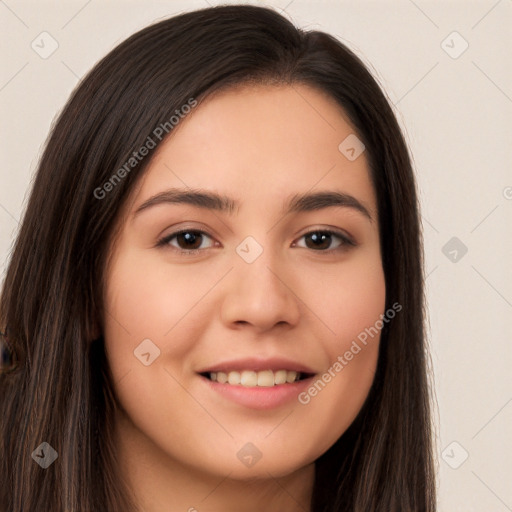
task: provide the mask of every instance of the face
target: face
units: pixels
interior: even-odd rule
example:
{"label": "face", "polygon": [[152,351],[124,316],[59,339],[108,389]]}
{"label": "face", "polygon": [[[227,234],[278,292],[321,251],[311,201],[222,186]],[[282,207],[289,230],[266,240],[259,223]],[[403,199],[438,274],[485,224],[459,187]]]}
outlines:
{"label": "face", "polygon": [[[306,85],[244,87],[211,96],[184,118],[158,150],[124,207],[106,275],[104,337],[116,393],[123,412],[123,428],[130,432],[159,459],[212,474],[242,478],[283,476],[310,464],[332,446],[354,420],[368,394],[376,370],[380,333],[362,341],[362,333],[379,323],[385,308],[385,287],[379,241],[377,207],[365,152],[358,156],[339,143],[355,133],[340,107],[328,96]],[[185,191],[219,195],[225,203],[207,198],[178,196]],[[300,200],[303,195],[327,194]]]}

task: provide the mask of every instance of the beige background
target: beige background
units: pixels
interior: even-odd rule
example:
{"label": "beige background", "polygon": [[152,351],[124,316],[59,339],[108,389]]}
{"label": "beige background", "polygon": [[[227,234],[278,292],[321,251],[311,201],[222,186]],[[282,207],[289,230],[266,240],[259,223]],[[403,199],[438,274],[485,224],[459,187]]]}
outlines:
{"label": "beige background", "polygon": [[[512,169],[511,119],[512,115],[512,0],[452,1],[326,1],[276,0],[263,3],[280,9],[299,26],[331,32],[363,58],[385,90],[394,106],[413,153],[421,195],[425,243],[432,357],[438,408],[438,457],[441,512],[512,511],[512,347]],[[52,122],[81,76],[120,41],[151,22],[180,12],[218,3],[213,1],[40,1],[0,0],[1,45],[0,92],[1,123],[0,146],[0,271],[2,277],[41,150]],[[58,43],[55,53],[43,59],[31,46],[47,51]]]}

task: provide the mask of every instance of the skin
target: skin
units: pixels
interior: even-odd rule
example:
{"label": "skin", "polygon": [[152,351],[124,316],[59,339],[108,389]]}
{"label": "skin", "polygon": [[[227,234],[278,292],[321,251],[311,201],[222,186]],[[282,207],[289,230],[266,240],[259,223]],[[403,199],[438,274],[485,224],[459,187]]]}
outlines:
{"label": "skin", "polygon": [[[106,270],[104,336],[120,410],[116,418],[120,469],[145,512],[192,511],[238,511],[242,502],[244,511],[309,511],[314,479],[314,461],[332,446],[354,420],[369,392],[376,368],[380,335],[375,337],[305,406],[295,399],[279,407],[264,411],[241,406],[210,390],[196,372],[223,360],[257,356],[283,356],[310,366],[320,376],[348,349],[359,334],[378,320],[385,309],[385,286],[379,242],[377,208],[365,153],[351,162],[338,149],[338,144],[355,131],[337,103],[322,92],[308,86],[244,86],[210,96],[181,121],[157,152],[121,211],[118,235],[112,243],[111,259]],[[208,189],[240,200],[241,208],[231,214],[181,204],[159,204],[134,215],[135,210],[150,197],[172,187]],[[356,197],[370,212],[372,221],[353,208],[333,206],[315,211],[284,215],[281,211],[290,194],[336,189]],[[176,237],[164,247],[155,247],[159,239],[184,227],[207,232],[195,243],[200,252],[194,255],[179,253],[188,246]],[[334,250],[343,242],[335,236],[318,249],[305,234],[329,228],[350,235],[358,244]],[[142,365],[133,352],[148,337],[159,348],[160,356],[149,366]],[[235,250],[248,235],[262,246],[264,252],[249,265]],[[263,454],[251,468],[241,463],[236,453],[249,441]]]}

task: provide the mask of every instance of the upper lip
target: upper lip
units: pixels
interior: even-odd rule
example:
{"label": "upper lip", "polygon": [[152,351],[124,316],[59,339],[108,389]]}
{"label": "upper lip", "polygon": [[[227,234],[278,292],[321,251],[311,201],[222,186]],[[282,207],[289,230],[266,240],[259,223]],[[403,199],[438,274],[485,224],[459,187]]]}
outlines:
{"label": "upper lip", "polygon": [[198,371],[198,373],[217,372],[242,371],[244,370],[255,371],[259,371],[270,370],[274,371],[283,370],[294,371],[304,373],[315,374],[314,370],[303,364],[286,358],[245,358],[243,359],[239,359],[220,362]]}

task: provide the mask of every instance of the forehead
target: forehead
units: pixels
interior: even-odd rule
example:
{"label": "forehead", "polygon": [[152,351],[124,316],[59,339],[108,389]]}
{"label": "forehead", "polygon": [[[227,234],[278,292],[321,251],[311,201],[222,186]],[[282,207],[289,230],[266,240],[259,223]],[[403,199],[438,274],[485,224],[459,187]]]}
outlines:
{"label": "forehead", "polygon": [[217,92],[201,103],[176,126],[170,135],[159,147],[136,189],[131,203],[134,209],[142,201],[166,188],[199,188],[217,191],[240,200],[241,204],[255,202],[261,207],[282,206],[283,199],[295,193],[328,189],[340,189],[358,197],[375,214],[375,198],[365,152],[352,161],[339,148],[348,137],[355,137],[355,131],[343,110],[334,99],[323,92],[306,85],[296,84],[284,86],[246,86]]}

